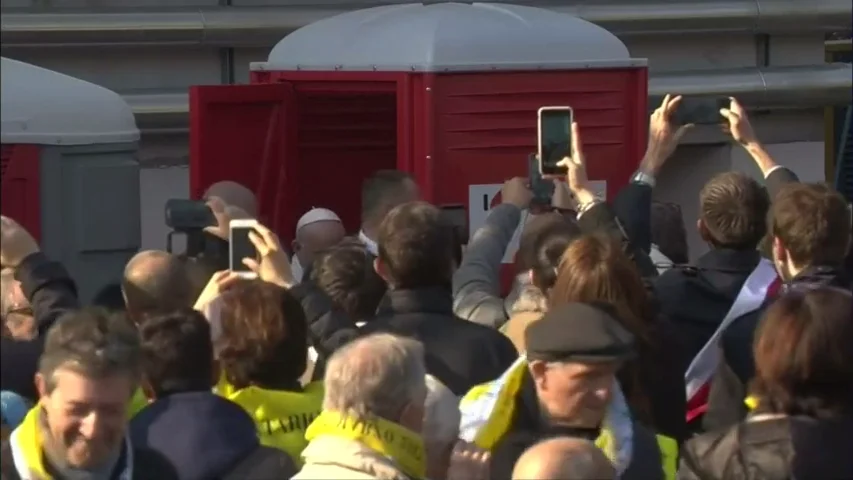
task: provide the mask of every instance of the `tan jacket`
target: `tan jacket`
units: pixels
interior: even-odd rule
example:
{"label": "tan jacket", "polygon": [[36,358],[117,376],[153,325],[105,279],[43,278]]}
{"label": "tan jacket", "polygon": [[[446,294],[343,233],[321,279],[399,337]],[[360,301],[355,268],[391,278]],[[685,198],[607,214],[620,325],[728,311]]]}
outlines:
{"label": "tan jacket", "polygon": [[380,454],[358,442],[330,436],[319,436],[310,442],[302,454],[305,463],[301,471],[290,480],[414,480],[403,473],[391,459]]}
{"label": "tan jacket", "polygon": [[512,342],[520,354],[526,352],[526,348],[524,334],[526,329],[529,324],[539,319],[544,314],[537,312],[521,312],[513,315],[501,329],[501,330]]}

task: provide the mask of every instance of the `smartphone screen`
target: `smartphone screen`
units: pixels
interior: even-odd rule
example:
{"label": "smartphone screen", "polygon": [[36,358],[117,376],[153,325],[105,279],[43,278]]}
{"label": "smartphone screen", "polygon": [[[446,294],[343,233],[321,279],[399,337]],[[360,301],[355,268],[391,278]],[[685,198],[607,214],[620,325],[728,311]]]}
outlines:
{"label": "smartphone screen", "polygon": [[720,113],[720,109],[729,107],[730,103],[730,99],[726,97],[683,97],[676,111],[673,116],[673,122],[677,125],[695,124],[696,125],[714,125],[722,123],[724,119]]}
{"label": "smartphone screen", "polygon": [[540,170],[543,175],[564,175],[568,172],[565,167],[556,166],[560,161],[571,154],[571,136],[572,110],[568,107],[543,107],[539,112],[539,154]]}
{"label": "smartphone screen", "polygon": [[230,228],[230,235],[229,237],[230,249],[229,270],[236,272],[250,274],[252,273],[250,269],[243,264],[243,258],[256,258],[257,254],[256,250],[249,237],[249,233],[254,231],[253,225],[234,225],[233,222]]}

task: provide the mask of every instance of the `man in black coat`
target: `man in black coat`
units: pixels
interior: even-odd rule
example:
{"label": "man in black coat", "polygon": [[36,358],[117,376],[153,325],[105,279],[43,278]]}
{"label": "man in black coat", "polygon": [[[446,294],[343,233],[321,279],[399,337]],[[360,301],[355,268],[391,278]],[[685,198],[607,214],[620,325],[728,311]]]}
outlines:
{"label": "man in black coat", "polygon": [[425,348],[427,370],[457,395],[463,395],[473,386],[498,378],[519,356],[510,340],[496,330],[458,318],[452,313],[451,278],[455,267],[454,252],[455,246],[452,230],[445,225],[440,209],[427,203],[415,202],[399,206],[390,212],[382,223],[378,235],[378,256],[375,262],[376,272],[386,280],[389,289],[377,312],[377,317],[360,329],[363,334],[382,332],[413,338],[423,343]]}
{"label": "man in black coat", "polygon": [[668,270],[655,280],[654,284],[661,310],[673,323],[681,334],[688,359],[693,359],[711,338],[732,306],[746,280],[759,263],[760,255],[757,247],[765,232],[765,219],[769,203],[768,197],[762,186],[747,175],[735,172],[728,172],[713,177],[703,188],[699,196],[700,209],[697,227],[701,236],[711,249],[690,266],[678,266]]}

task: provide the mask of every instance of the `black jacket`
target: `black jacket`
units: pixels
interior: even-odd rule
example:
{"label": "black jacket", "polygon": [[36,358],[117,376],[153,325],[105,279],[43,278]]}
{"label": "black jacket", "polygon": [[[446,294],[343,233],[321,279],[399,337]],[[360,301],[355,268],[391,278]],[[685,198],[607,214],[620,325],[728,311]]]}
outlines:
{"label": "black jacket", "polygon": [[38,361],[44,347],[44,337],[49,329],[60,316],[79,307],[77,296],[76,285],[61,263],[50,260],[41,252],[29,256],[15,269],[15,277],[21,284],[22,291],[30,303],[39,330],[36,338],[26,341],[3,337],[0,352],[0,389],[13,391],[33,402],[37,400],[38,396],[34,384],[34,377],[38,367]]}
{"label": "black jacket", "polygon": [[688,438],[688,433],[685,413],[687,404],[684,374],[687,367],[687,361],[684,353],[683,342],[678,333],[665,317],[659,316],[650,327],[651,345],[641,345],[638,349],[638,355],[621,370],[618,377],[625,396],[629,399],[635,398],[632,391],[638,379],[643,405],[632,405],[636,408],[644,407],[648,414],[643,423],[658,433],[671,437],[680,444]]}
{"label": "black jacket", "polygon": [[309,328],[309,342],[314,348],[318,356],[313,372],[312,380],[322,380],[326,362],[333,352],[358,335],[358,330],[353,320],[343,311],[337,308],[329,297],[315,284],[308,279],[290,289],[290,293],[299,300],[303,308]]}
{"label": "black jacket", "polygon": [[693,360],[711,338],[730,309],[747,279],[762,258],[757,250],[741,250],[715,249],[701,256],[693,266],[675,267],[661,274],[653,283],[655,294],[661,311],[672,323],[683,343],[688,363]]}
{"label": "black jacket", "polygon": [[[131,421],[129,430],[134,447],[147,449],[157,453],[167,460],[180,480],[196,480],[221,479],[237,468],[261,447],[253,420],[239,405],[209,392],[191,392],[173,394],[154,402],[135,415]],[[263,465],[259,462],[242,471],[243,478],[252,479],[288,478],[297,472],[292,460],[284,451],[273,450],[278,458],[272,465]]]}
{"label": "black jacket", "polygon": [[518,353],[509,339],[496,330],[458,318],[453,314],[450,288],[430,288],[418,290],[390,290],[378,308],[377,317],[359,329],[362,336],[380,332],[390,333],[412,338],[421,342],[425,347],[427,371],[443,383],[457,396],[463,395],[474,386],[498,378],[518,357]]}
{"label": "black jacket", "polygon": [[677,476],[677,480],[720,480],[729,479],[752,480],[823,479],[853,479],[853,456],[850,449],[853,444],[853,418],[845,417],[828,420],[818,420],[806,417],[782,417],[770,419],[743,422],[729,428],[700,435],[687,443],[682,451],[680,467]]}
{"label": "black jacket", "polygon": [[[576,437],[594,441],[600,433],[598,429],[582,429],[557,426],[546,421],[540,409],[534,383],[529,373],[525,372],[524,377],[509,430],[491,451],[490,480],[510,480],[512,471],[518,459],[526,449],[543,440],[560,436]],[[663,479],[664,475],[660,452],[654,434],[635,422],[634,427],[633,452],[631,462],[626,470],[620,478],[624,480],[648,480]]]}
{"label": "black jacket", "polygon": [[[755,369],[753,354],[753,344],[755,331],[761,318],[773,299],[768,299],[761,308],[736,319],[725,331],[721,340],[723,358],[712,380],[707,411],[703,420],[703,427],[707,430],[720,429],[734,424],[745,418],[748,411],[744,402],[747,395],[747,385],[754,375]],[[782,288],[782,292],[789,288],[797,288],[797,284],[816,285],[827,285],[853,290],[853,282],[841,267],[813,267],[803,271]]]}
{"label": "black jacket", "polygon": [[[754,249],[748,250],[721,249],[713,249],[699,258],[694,265],[675,267],[662,274],[653,284],[656,297],[663,313],[673,322],[683,340],[689,362],[693,359],[710,339],[730,309],[746,280],[759,263],[762,255]],[[797,177],[787,168],[778,168],[771,173],[764,182],[771,200],[787,183],[797,182]]]}

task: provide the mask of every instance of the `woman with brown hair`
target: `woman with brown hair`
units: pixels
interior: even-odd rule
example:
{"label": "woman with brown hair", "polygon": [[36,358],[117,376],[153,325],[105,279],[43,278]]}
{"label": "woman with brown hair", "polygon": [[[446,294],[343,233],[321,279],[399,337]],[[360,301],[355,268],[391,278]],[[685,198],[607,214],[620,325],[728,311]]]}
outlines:
{"label": "woman with brown hair", "polygon": [[685,412],[686,406],[684,375],[686,364],[680,344],[668,323],[659,317],[648,292],[633,262],[625,254],[618,242],[605,235],[586,235],[572,242],[563,254],[557,272],[557,278],[549,296],[550,307],[575,302],[602,302],[613,306],[619,318],[637,339],[638,357],[623,368],[619,375],[620,384],[634,414],[640,422],[655,430],[680,442],[686,439],[687,433]]}
{"label": "woman with brown hair", "polygon": [[685,445],[678,477],[683,480],[737,478],[749,479],[780,478],[853,479],[853,344],[853,296],[850,291],[826,285],[791,289],[774,302],[766,312],[759,326],[753,348],[756,368],[750,391],[757,407],[743,422],[726,429],[701,435]]}
{"label": "woman with brown hair", "polygon": [[254,420],[263,445],[281,449],[290,454],[297,465],[301,465],[300,455],[307,443],[304,437],[305,430],[321,410],[323,391],[322,381],[301,387],[300,377],[306,369],[308,328],[304,312],[299,302],[281,286],[259,280],[238,280],[219,296],[218,316],[221,330],[215,345],[218,362],[222,372],[222,381],[217,388],[219,393],[244,408]]}

